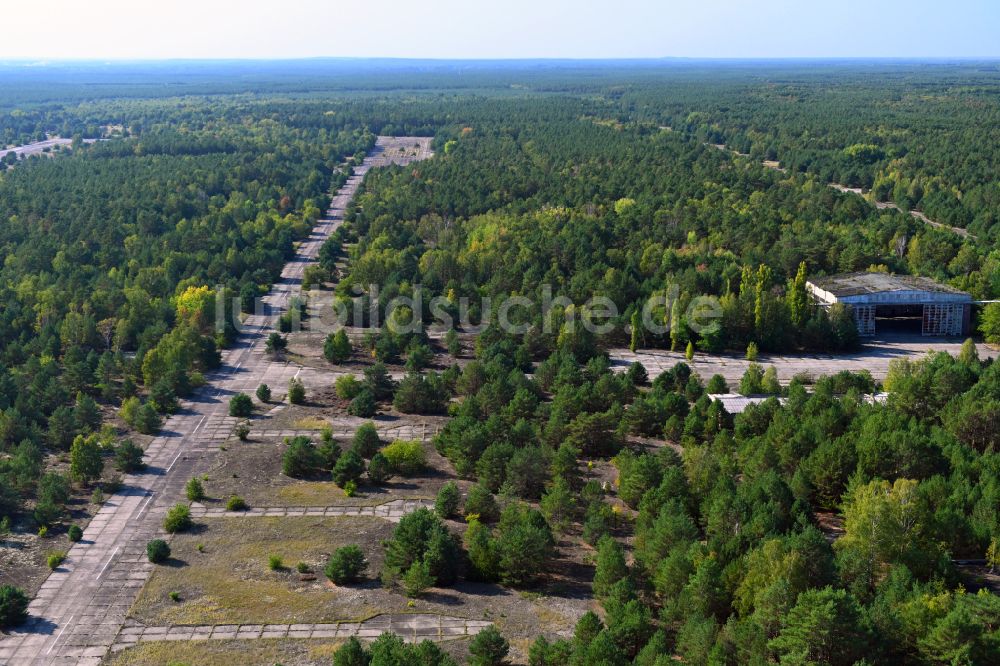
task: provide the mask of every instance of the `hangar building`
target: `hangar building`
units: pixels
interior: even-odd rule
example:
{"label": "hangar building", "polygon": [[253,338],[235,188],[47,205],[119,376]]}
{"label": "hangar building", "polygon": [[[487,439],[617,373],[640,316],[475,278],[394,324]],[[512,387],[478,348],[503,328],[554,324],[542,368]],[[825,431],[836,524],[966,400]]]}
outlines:
{"label": "hangar building", "polygon": [[851,306],[860,336],[875,336],[877,321],[894,325],[909,323],[924,336],[964,336],[969,334],[972,302],[971,295],[925,277],[909,276],[880,273],[858,272],[817,278],[807,282],[807,288],[819,304],[825,306],[840,302]]}

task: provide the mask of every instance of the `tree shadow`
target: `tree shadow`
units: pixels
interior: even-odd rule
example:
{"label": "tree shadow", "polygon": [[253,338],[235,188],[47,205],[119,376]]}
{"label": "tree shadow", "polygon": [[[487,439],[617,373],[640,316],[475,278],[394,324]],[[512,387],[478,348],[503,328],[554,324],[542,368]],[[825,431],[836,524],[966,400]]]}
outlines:
{"label": "tree shadow", "polygon": [[58,627],[58,625],[46,618],[35,616],[29,616],[21,625],[13,627],[8,630],[9,634],[53,635]]}

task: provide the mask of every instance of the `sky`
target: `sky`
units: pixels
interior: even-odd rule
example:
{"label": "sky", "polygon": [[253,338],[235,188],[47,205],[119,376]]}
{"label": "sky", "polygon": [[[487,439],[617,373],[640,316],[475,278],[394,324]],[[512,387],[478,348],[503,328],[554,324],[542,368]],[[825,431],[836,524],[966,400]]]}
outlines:
{"label": "sky", "polygon": [[981,58],[1000,57],[1000,3],[995,0],[836,0],[828,3],[803,0],[327,0],[5,0],[0,5],[0,59],[105,59],[371,57],[434,58],[650,58],[667,57],[724,58],[829,57]]}

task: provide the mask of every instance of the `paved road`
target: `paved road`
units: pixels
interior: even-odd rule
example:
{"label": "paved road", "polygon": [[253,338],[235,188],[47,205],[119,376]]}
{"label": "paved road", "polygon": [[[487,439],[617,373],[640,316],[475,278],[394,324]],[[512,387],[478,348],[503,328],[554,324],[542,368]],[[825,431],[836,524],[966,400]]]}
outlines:
{"label": "paved road", "polygon": [[184,498],[184,484],[192,477],[208,470],[220,445],[231,433],[236,420],[228,416],[228,399],[234,392],[266,380],[275,366],[284,368],[289,364],[270,360],[263,353],[263,342],[275,317],[283,312],[289,298],[298,292],[305,267],[314,259],[327,236],[341,224],[346,207],[368,169],[391,163],[405,163],[430,155],[428,139],[379,137],[375,148],[335,197],[326,217],[317,224],[309,238],[299,246],[296,257],[288,263],[265,301],[264,312],[249,318],[238,344],[224,352],[222,368],[207,377],[208,383],[167,420],[162,431],[146,450],[147,469],[142,474],[125,476],[123,490],[109,499],[86,528],[84,540],[73,546],[64,565],[50,575],[29,607],[30,618],[22,628],[0,640],[0,663],[14,665],[69,664],[98,664],[118,636],[130,607],[152,569],[145,556],[145,543],[161,534],[161,519],[170,506]]}

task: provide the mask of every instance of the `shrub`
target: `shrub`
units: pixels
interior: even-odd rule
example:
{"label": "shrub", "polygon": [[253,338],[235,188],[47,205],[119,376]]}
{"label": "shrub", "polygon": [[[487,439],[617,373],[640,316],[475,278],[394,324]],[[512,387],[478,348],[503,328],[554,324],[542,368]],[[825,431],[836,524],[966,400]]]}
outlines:
{"label": "shrub", "polygon": [[458,514],[461,504],[461,493],[457,484],[453,481],[449,481],[443,485],[437,495],[435,502],[435,512],[442,518],[446,519],[451,518]]}
{"label": "shrub", "polygon": [[345,400],[353,400],[364,388],[363,384],[352,375],[342,375],[335,380],[335,392],[338,397]]}
{"label": "shrub", "polygon": [[167,542],[161,539],[155,539],[148,542],[146,548],[147,557],[150,563],[158,564],[166,561],[171,556],[171,551]]}
{"label": "shrub", "polygon": [[454,329],[449,329],[445,335],[444,341],[450,355],[457,358],[461,354],[462,346],[457,333]]}
{"label": "shrub", "polygon": [[393,475],[391,467],[385,456],[380,453],[376,453],[371,459],[368,468],[368,475],[371,482],[377,486],[389,480]]}
{"label": "shrub", "polygon": [[383,582],[388,585],[393,583],[410,571],[414,563],[419,562],[426,566],[432,579],[431,584],[449,584],[455,580],[462,560],[461,547],[455,538],[446,528],[440,518],[426,508],[421,508],[403,517],[395,528],[392,538],[385,543],[385,558],[382,576]]}
{"label": "shrub", "polygon": [[334,333],[329,334],[324,343],[323,353],[325,358],[331,363],[338,364],[345,362],[350,358],[352,351],[352,346],[343,328]]}
{"label": "shrub", "polygon": [[188,506],[181,504],[177,504],[168,511],[165,517],[163,525],[164,529],[170,533],[175,533],[184,531],[191,528],[193,524],[190,514],[190,510]]}
{"label": "shrub", "polygon": [[226,507],[226,511],[244,511],[248,509],[248,505],[243,498],[237,495],[233,495],[227,500]]}
{"label": "shrub", "polygon": [[181,601],[181,597],[179,592],[175,591],[171,591],[167,594],[171,601],[175,602],[179,602]]}
{"label": "shrub", "polygon": [[332,473],[332,477],[335,483],[343,489],[348,482],[357,482],[365,471],[364,461],[356,452],[350,450],[339,457],[335,465]]}
{"label": "shrub", "polygon": [[72,478],[86,485],[100,477],[103,469],[103,464],[101,447],[95,435],[86,436],[78,435],[74,439],[70,451],[70,474]]}
{"label": "shrub", "polygon": [[278,555],[270,555],[268,558],[268,568],[273,571],[280,571],[285,569],[282,557]]}
{"label": "shrub", "polygon": [[741,380],[739,391],[744,396],[761,394],[763,391],[763,381],[764,371],[757,363],[750,363]]}
{"label": "shrub", "polygon": [[319,462],[321,466],[324,470],[332,470],[341,454],[341,450],[337,442],[333,440],[328,427],[322,435],[323,440],[320,446],[316,449]]}
{"label": "shrub", "polygon": [[477,484],[470,489],[466,499],[464,510],[466,515],[474,514],[479,516],[480,521],[488,523],[496,521],[499,517],[499,509],[495,499],[490,490],[481,484]]}
{"label": "shrub", "polygon": [[364,371],[364,384],[372,393],[375,400],[385,400],[391,398],[395,387],[395,383],[392,379],[383,363],[379,361],[370,366],[366,367]]}
{"label": "shrub", "polygon": [[471,641],[469,646],[470,658],[469,662],[470,666],[497,666],[503,662],[507,655],[510,647],[509,643],[495,627],[490,625],[479,632]]}
{"label": "shrub", "polygon": [[366,570],[368,563],[362,550],[356,545],[349,545],[337,549],[330,557],[324,571],[325,575],[332,581],[339,585],[357,582]]}
{"label": "shrub", "polygon": [[100,487],[98,487],[93,490],[90,500],[91,504],[100,505],[104,503],[105,499],[104,493]]}
{"label": "shrub", "polygon": [[77,525],[71,525],[68,529],[67,535],[68,539],[72,542],[79,542],[82,538],[83,534],[83,530]]}
{"label": "shrub", "polygon": [[229,415],[233,417],[245,418],[251,416],[253,409],[253,403],[251,398],[244,393],[240,392],[233,396],[229,403]]}
{"label": "shrub", "polygon": [[288,398],[289,403],[297,405],[304,404],[306,396],[305,388],[302,382],[294,377],[289,381]]}
{"label": "shrub", "polygon": [[198,478],[192,478],[187,483],[185,489],[187,500],[194,502],[200,502],[205,499],[205,493],[204,488],[201,482]]}
{"label": "shrub", "polygon": [[761,383],[761,389],[763,393],[775,395],[781,393],[782,389],[778,377],[776,368],[773,366],[769,366],[764,372]]}
{"label": "shrub", "polygon": [[406,476],[415,474],[423,470],[426,465],[426,457],[422,442],[416,441],[397,440],[384,447],[381,452],[388,461],[391,468],[395,473]]}
{"label": "shrub", "polygon": [[301,561],[296,564],[296,571],[301,574],[305,574],[310,573],[311,569],[307,563]]}
{"label": "shrub", "polygon": [[530,446],[517,450],[507,462],[505,473],[505,494],[514,494],[522,498],[535,500],[541,496],[547,474],[546,454],[539,446]]}
{"label": "shrub", "polygon": [[276,332],[272,332],[268,337],[266,341],[265,348],[266,353],[270,355],[279,355],[287,349],[287,339]]}
{"label": "shrub", "polygon": [[532,584],[553,555],[555,542],[550,529],[542,514],[537,510],[524,505],[512,504],[505,508],[501,519],[496,541],[499,560],[501,579],[506,585],[519,586]]}
{"label": "shrub", "polygon": [[418,371],[430,365],[434,356],[433,352],[427,344],[421,343],[415,341],[409,345],[406,351],[407,357],[405,367],[409,370],[414,371]]}
{"label": "shrub", "polygon": [[377,412],[377,403],[371,389],[363,388],[351,401],[348,407],[348,414],[362,418],[372,418]]}
{"label": "shrub", "polygon": [[729,387],[724,377],[719,374],[715,374],[710,379],[706,387],[706,392],[710,394],[724,394],[729,392]]}
{"label": "shrub", "polygon": [[179,406],[177,399],[176,393],[170,381],[166,378],[162,378],[155,383],[150,390],[149,400],[158,412],[165,414],[176,412]]}
{"label": "shrub", "polygon": [[338,648],[333,657],[333,666],[368,666],[371,660],[371,656],[362,644],[356,637],[352,636],[342,645]]}
{"label": "shrub", "polygon": [[33,512],[33,516],[36,522],[42,527],[46,527],[55,523],[64,515],[64,508],[62,504],[45,497],[39,497]]}
{"label": "shrub", "polygon": [[450,395],[439,375],[433,373],[426,377],[417,372],[408,372],[397,388],[393,400],[393,406],[402,413],[413,414],[430,414],[445,413]]}
{"label": "shrub", "polygon": [[263,403],[268,403],[271,398],[271,388],[265,383],[261,383],[257,388],[255,394],[258,399]]}
{"label": "shrub", "polygon": [[285,441],[288,445],[283,455],[282,462],[282,472],[287,476],[295,478],[303,478],[314,474],[324,466],[319,453],[307,436],[297,436]]}
{"label": "shrub", "polygon": [[66,559],[66,551],[57,551],[50,553],[47,557],[47,566],[52,570],[54,570],[60,566]]}
{"label": "shrub", "polygon": [[630,382],[635,386],[641,386],[648,383],[648,373],[644,365],[639,362],[633,362],[629,367],[626,374]]}
{"label": "shrub", "polygon": [[27,618],[27,610],[29,602],[27,595],[19,588],[14,587],[10,585],[2,585],[0,588],[0,628],[8,628],[23,623]]}
{"label": "shrub", "polygon": [[619,543],[610,537],[604,537],[599,544],[593,586],[594,595],[599,599],[606,599],[613,586],[628,575],[628,571],[623,548]]}
{"label": "shrub", "polygon": [[343,492],[346,497],[354,497],[357,491],[357,483],[353,480],[349,480],[344,484],[343,488]]}
{"label": "shrub", "polygon": [[559,477],[554,480],[549,489],[541,499],[540,506],[543,513],[553,528],[560,532],[565,532],[573,521],[576,514],[576,497],[571,488],[564,478]]}
{"label": "shrub", "polygon": [[352,449],[363,458],[370,459],[379,449],[382,444],[375,426],[373,423],[368,422],[361,425],[355,433],[352,442]]}
{"label": "shrub", "polygon": [[139,408],[135,425],[134,426],[140,433],[150,435],[158,431],[162,423],[162,419],[153,405],[149,403],[145,403]]}
{"label": "shrub", "polygon": [[512,459],[516,451],[513,445],[508,442],[494,442],[485,448],[476,464],[476,475],[481,483],[494,492],[498,491],[506,479],[508,462]]}
{"label": "shrub", "polygon": [[143,458],[144,452],[142,448],[136,445],[130,440],[123,440],[115,450],[115,468],[124,473],[131,473],[140,470],[144,467]]}
{"label": "shrub", "polygon": [[249,423],[245,422],[242,422],[236,426],[235,432],[237,436],[240,441],[247,441],[251,430]]}
{"label": "shrub", "polygon": [[412,598],[420,597],[426,590],[434,585],[434,580],[431,574],[427,563],[423,561],[415,561],[406,572],[403,578],[403,586],[406,596]]}

